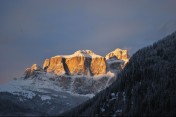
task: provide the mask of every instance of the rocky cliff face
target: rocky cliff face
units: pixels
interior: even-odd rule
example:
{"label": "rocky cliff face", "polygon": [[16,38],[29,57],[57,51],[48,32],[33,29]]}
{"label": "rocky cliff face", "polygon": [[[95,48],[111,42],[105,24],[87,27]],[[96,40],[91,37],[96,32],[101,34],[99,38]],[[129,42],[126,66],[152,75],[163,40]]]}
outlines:
{"label": "rocky cliff face", "polygon": [[64,68],[64,63],[63,65],[64,59],[62,56],[58,56],[56,57],[52,57],[51,59],[47,59],[44,61],[43,68],[49,73],[53,72],[54,74],[59,75],[65,74],[66,72]]}
{"label": "rocky cliff face", "polygon": [[50,60],[49,59],[45,59],[44,63],[43,64],[43,68],[45,71],[48,67],[50,63]]}
{"label": "rocky cliff face", "polygon": [[66,64],[68,68],[70,74],[73,75],[77,75],[75,74],[81,75],[82,74],[86,74],[86,65],[85,64],[90,61],[90,58],[88,58],[84,56],[72,56],[74,57],[70,57],[66,58]]}
{"label": "rocky cliff face", "polygon": [[125,60],[128,60],[128,56],[127,51],[117,49],[106,56],[106,58],[102,56],[96,54],[89,50],[79,50],[74,53],[70,55],[59,55],[52,57],[49,59],[45,59],[45,60],[41,69],[37,64],[32,65],[32,67],[26,69],[24,79],[29,80],[29,81],[34,79],[39,83],[41,83],[36,80],[43,81],[52,82],[54,83],[50,85],[53,85],[59,88],[64,91],[69,91],[73,93],[81,94],[85,95],[86,94],[95,94],[100,91],[104,89],[111,84],[116,80],[116,74],[117,74],[122,70],[124,65],[125,65]]}
{"label": "rocky cliff face", "polygon": [[129,59],[128,51],[127,50],[123,50],[118,48],[113,51],[107,54],[105,58],[107,59],[105,60],[111,59],[109,58],[116,57],[117,59],[124,60]]}
{"label": "rocky cliff face", "polygon": [[25,78],[27,78],[33,75],[38,71],[39,71],[43,70],[36,64],[34,64],[30,67],[32,68],[27,68],[25,71]]}
{"label": "rocky cliff face", "polygon": [[118,48],[113,51],[107,54],[106,57],[105,57],[108,64],[106,65],[108,65],[108,69],[111,71],[122,70],[125,66],[128,61],[129,61],[129,57],[128,52],[127,50],[123,50]]}
{"label": "rocky cliff face", "polygon": [[92,58],[90,69],[92,74],[95,75],[101,74],[105,74],[106,72],[106,61],[104,57],[101,57],[97,58]]}
{"label": "rocky cliff face", "polygon": [[80,51],[76,51],[74,54],[70,55],[61,55],[53,57],[50,59],[46,59],[43,64],[43,69],[44,69],[49,73],[53,72],[54,74],[59,75],[63,74],[78,75],[88,75],[90,73],[92,75],[105,74],[106,72],[106,62],[105,58],[101,56],[96,54],[89,50],[78,50]]}
{"label": "rocky cliff face", "polygon": [[[106,74],[108,70],[112,72],[121,70],[121,68],[126,62],[129,58],[128,51],[126,50],[122,50],[118,48],[117,49],[111,52],[104,57],[101,56],[96,54],[89,50],[79,50],[74,53],[75,54],[69,55],[60,55],[52,57],[49,59],[45,59],[44,63],[43,64],[42,70],[48,73],[53,73],[58,76],[61,75],[65,74],[70,75],[90,75],[94,76],[95,75]],[[40,70],[38,66],[35,63],[32,67],[26,70],[26,75],[28,76],[33,75],[33,72],[37,70]]]}

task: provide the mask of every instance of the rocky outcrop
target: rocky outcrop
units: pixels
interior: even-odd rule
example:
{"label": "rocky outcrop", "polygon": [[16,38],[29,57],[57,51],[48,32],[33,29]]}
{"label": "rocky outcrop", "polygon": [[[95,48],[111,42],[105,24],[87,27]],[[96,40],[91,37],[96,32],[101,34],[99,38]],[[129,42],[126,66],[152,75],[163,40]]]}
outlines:
{"label": "rocky outcrop", "polygon": [[101,56],[96,54],[89,50],[79,50],[74,53],[75,54],[69,55],[60,55],[53,57],[50,59],[46,59],[43,64],[43,69],[47,71],[46,72],[50,73],[52,72],[57,75],[65,74],[76,75],[86,75],[90,73],[92,75],[105,74],[106,72],[106,62],[105,58]]}
{"label": "rocky outcrop", "polygon": [[128,51],[127,50],[123,50],[118,48],[113,51],[107,54],[105,58],[107,59],[105,60],[111,59],[109,58],[115,57],[120,60],[125,60],[129,59]]}
{"label": "rocky outcrop", "polygon": [[[128,51],[126,50],[117,49],[107,54],[105,58],[101,56],[96,54],[89,50],[79,50],[77,51],[71,55],[60,55],[52,57],[49,59],[45,59],[42,69],[43,71],[49,73],[53,73],[56,75],[61,75],[65,74],[70,75],[94,75],[105,74],[108,72],[106,71],[117,70],[122,70],[120,69],[123,65],[125,60],[126,61],[127,61],[129,57],[128,55]],[[40,69],[35,63],[31,68],[27,69],[26,72],[27,76],[33,75],[33,72]]]}
{"label": "rocky outcrop", "polygon": [[107,66],[107,70],[113,72],[117,73],[117,72],[122,70],[125,66],[128,61],[129,61],[129,57],[128,52],[127,50],[123,50],[118,48],[113,51],[107,54],[105,58],[106,58]]}
{"label": "rocky outcrop", "polygon": [[116,57],[112,57],[106,61],[107,63],[107,70],[113,72],[117,73],[118,72],[122,70],[122,66],[123,66],[125,62],[122,60],[117,60],[117,58]]}
{"label": "rocky outcrop", "polygon": [[37,64],[33,64],[30,69],[34,71],[36,70],[40,70],[41,69]]}
{"label": "rocky outcrop", "polygon": [[28,68],[25,70],[24,77],[25,79],[31,76],[32,74],[31,70],[32,69]]}
{"label": "rocky outcrop", "polygon": [[43,64],[43,69],[46,70],[48,68],[50,61],[49,59],[45,59],[45,60]]}
{"label": "rocky outcrop", "polygon": [[81,75],[82,74],[86,74],[86,66],[85,65],[88,60],[86,59],[90,59],[89,58],[82,56],[76,56],[74,57],[66,58],[66,64],[68,67],[69,73],[72,75],[77,75],[75,74]]}
{"label": "rocky outcrop", "polygon": [[57,75],[65,74],[66,72],[64,68],[64,63],[63,65],[64,59],[62,56],[58,56],[56,57],[52,57],[51,59],[47,59],[44,61],[43,68],[45,70],[49,73],[53,73],[52,72]]}
{"label": "rocky outcrop", "polygon": [[96,57],[98,58],[94,57],[96,58],[92,58],[90,69],[92,74],[94,75],[105,74],[106,72],[106,61],[104,57]]}
{"label": "rocky outcrop", "polygon": [[80,51],[76,51],[74,54],[70,55],[66,55],[64,56],[66,60],[65,63],[68,69],[69,73],[69,74],[74,75],[79,75],[83,74],[82,75],[87,73],[87,66],[86,66],[89,62],[91,59],[87,52],[88,51],[84,51],[78,50]]}
{"label": "rocky outcrop", "polygon": [[39,71],[43,70],[36,64],[34,64],[30,67],[32,68],[27,68],[25,71],[25,78],[27,78],[31,76],[36,75],[34,74],[38,71]]}
{"label": "rocky outcrop", "polygon": [[96,54],[89,50],[84,50],[80,51],[81,50],[77,51],[72,55],[70,56],[66,56],[66,64],[68,67],[70,74],[76,75],[74,74],[82,75],[80,74],[86,75],[90,72],[92,75],[105,74],[106,72],[106,63],[104,57],[100,56],[101,55],[96,55]]}

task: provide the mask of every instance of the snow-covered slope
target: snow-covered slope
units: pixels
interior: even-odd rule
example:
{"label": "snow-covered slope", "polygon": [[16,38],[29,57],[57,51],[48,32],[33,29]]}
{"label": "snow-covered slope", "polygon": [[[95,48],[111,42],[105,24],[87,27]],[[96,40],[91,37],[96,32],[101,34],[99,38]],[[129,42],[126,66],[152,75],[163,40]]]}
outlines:
{"label": "snow-covered slope", "polygon": [[71,55],[58,55],[53,57],[60,57],[60,56],[65,58],[69,58],[73,57],[82,56],[91,58],[95,58],[102,57],[102,56],[96,54],[90,50],[79,50],[77,51]]}
{"label": "snow-covered slope", "polygon": [[[59,92],[66,92],[72,95],[77,95],[91,97],[95,94],[92,93],[88,93],[86,96],[86,94],[82,95],[78,93],[72,92],[72,90],[69,90],[74,88],[71,87],[70,85],[70,88],[71,89],[68,89],[58,81],[60,77],[59,78],[55,78],[55,80],[51,79],[52,78],[50,74],[42,74],[37,78],[33,78],[31,77],[27,79],[20,78],[12,81],[6,84],[0,85],[0,92],[7,92],[11,93],[15,95],[21,95],[26,97],[27,98],[33,98],[38,92],[41,93],[50,93],[51,90]],[[69,85],[74,84],[73,83],[69,83],[71,84]],[[55,95],[57,94],[52,94]]]}
{"label": "snow-covered slope", "polygon": [[[89,99],[95,95],[91,94],[83,95],[64,90],[60,87],[58,85],[55,81],[50,80],[46,77],[43,77],[43,79],[35,78],[37,79],[30,78],[25,80],[22,78],[9,82],[8,84],[0,85],[0,97],[3,99],[0,99],[0,103],[5,104],[2,102],[8,102],[7,107],[10,103],[10,105],[14,103],[19,107],[23,108],[30,109],[28,113],[28,114],[37,116],[35,115],[56,115],[76,106],[76,105],[80,104],[88,99]],[[10,115],[19,115],[19,113],[17,113],[17,114],[13,112],[14,108],[13,110],[9,110],[4,112],[8,112],[3,115],[7,115],[7,113]],[[26,115],[27,112],[21,112],[21,110],[19,110],[22,114]],[[9,95],[10,95],[9,99],[5,97]],[[2,114],[1,112],[4,110],[0,110],[0,116]],[[15,100],[13,99],[15,96]],[[36,112],[38,113],[33,113]]]}
{"label": "snow-covered slope", "polygon": [[[91,98],[97,93],[106,87],[110,84],[115,80],[114,75],[114,74],[109,72],[105,75],[101,75],[94,77],[86,77],[78,75],[76,76],[56,76],[50,73],[43,73],[39,72],[41,73],[35,73],[35,75],[34,76],[30,76],[28,79],[24,79],[24,77],[13,80],[10,82],[6,84],[2,85],[0,85],[0,93],[1,99],[2,97],[4,101],[10,100],[11,103],[15,103],[22,108],[30,108],[34,111],[36,111],[36,109],[33,110],[33,106],[34,107],[38,109],[37,110],[37,114],[39,114],[39,115],[43,113],[50,115],[56,115],[76,106]],[[7,95],[6,92],[12,94],[9,99],[3,98],[3,97]],[[50,109],[46,109],[43,105],[47,105]],[[2,100],[0,99],[0,103],[3,103]],[[13,113],[10,111],[8,111],[8,113]],[[15,100],[12,98],[15,97]],[[0,113],[1,115],[1,110]]]}

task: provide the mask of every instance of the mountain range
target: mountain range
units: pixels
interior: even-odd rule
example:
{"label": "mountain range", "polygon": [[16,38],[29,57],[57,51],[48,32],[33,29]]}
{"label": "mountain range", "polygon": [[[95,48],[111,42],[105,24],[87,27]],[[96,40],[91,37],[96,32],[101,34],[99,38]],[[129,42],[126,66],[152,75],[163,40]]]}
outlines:
{"label": "mountain range", "polygon": [[[82,103],[91,98],[99,92],[107,87],[111,84],[116,80],[116,74],[120,73],[120,72],[125,66],[129,59],[128,51],[117,48],[113,51],[109,53],[104,57],[96,54],[89,50],[79,50],[74,53],[70,55],[59,55],[52,57],[49,59],[45,59],[41,68],[38,64],[34,64],[29,68],[26,69],[23,76],[15,79],[8,83],[0,86],[0,96],[1,94],[0,103],[1,105],[0,110],[0,114],[5,115],[24,115],[22,116],[29,115],[57,115]],[[6,104],[3,102],[7,102]],[[47,108],[50,107],[50,109]]]}
{"label": "mountain range", "polygon": [[108,54],[104,57],[100,56],[89,50],[79,50],[71,55],[58,55],[44,60],[42,68],[36,64],[33,64],[32,67],[26,69],[24,75],[20,78],[15,79],[7,84],[3,85],[0,85],[0,115],[37,116],[45,115],[52,116],[129,116],[176,116],[176,61],[176,32],[175,32],[156,42],[151,45],[138,50],[132,57],[129,57],[127,50],[122,50],[118,48]]}
{"label": "mountain range", "polygon": [[26,74],[25,78],[27,78],[31,76],[36,74],[33,72],[37,71],[49,73],[53,73],[58,76],[63,75],[87,75],[92,76],[96,75],[105,74],[109,71],[113,70],[117,70],[118,69],[113,67],[116,66],[123,66],[128,62],[129,58],[128,51],[126,50],[122,50],[118,48],[117,49],[107,54],[106,57],[101,56],[96,54],[90,50],[79,50],[74,53],[75,54],[69,55],[59,55],[52,57],[49,59],[45,59],[42,69],[40,66],[39,68],[37,64],[32,65],[32,67],[25,70]]}

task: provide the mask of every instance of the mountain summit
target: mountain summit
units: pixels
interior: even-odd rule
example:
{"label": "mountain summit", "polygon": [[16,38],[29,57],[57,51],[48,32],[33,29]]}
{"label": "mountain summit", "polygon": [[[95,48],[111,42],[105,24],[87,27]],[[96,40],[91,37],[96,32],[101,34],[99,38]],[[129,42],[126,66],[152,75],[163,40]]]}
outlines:
{"label": "mountain summit", "polygon": [[52,72],[57,75],[65,74],[74,75],[86,75],[90,72],[93,75],[101,74],[105,74],[106,72],[106,65],[105,58],[101,56],[96,54],[89,50],[79,50],[74,53],[75,54],[69,55],[58,55],[45,60],[43,66],[44,70],[46,70],[46,72],[50,73]]}
{"label": "mountain summit", "polygon": [[[96,54],[90,50],[79,50],[70,55],[59,55],[52,57],[49,59],[45,59],[44,63],[43,64],[43,69],[39,69],[39,67],[35,64],[30,68],[27,69],[26,74],[26,78],[30,76],[29,74],[34,75],[33,73],[35,73],[32,71],[43,71],[47,73],[53,73],[58,76],[66,74],[67,75],[89,75],[93,76],[96,75],[105,74],[112,69],[108,67],[113,61],[113,64],[116,64],[116,66],[124,66],[128,60],[129,58],[128,51],[117,48],[117,49],[111,52],[104,57]],[[111,58],[116,57],[113,59]],[[112,62],[107,62],[110,61]]]}
{"label": "mountain summit", "polygon": [[[116,76],[123,68],[126,62],[122,59],[117,57],[124,53],[119,52],[113,54],[107,59],[104,57],[96,54],[90,50],[79,50],[70,55],[58,55],[44,60],[42,68],[38,64],[34,64],[29,68],[26,69],[23,77],[19,78],[13,80],[7,84],[0,86],[0,105],[2,105],[0,108],[4,113],[0,111],[0,115],[2,114],[7,115],[7,112],[18,116],[21,111],[23,116],[32,113],[35,115],[48,115],[52,116],[57,115],[82,103],[91,98],[96,94],[107,87],[111,84],[116,80]],[[10,111],[9,108],[13,108]]]}

